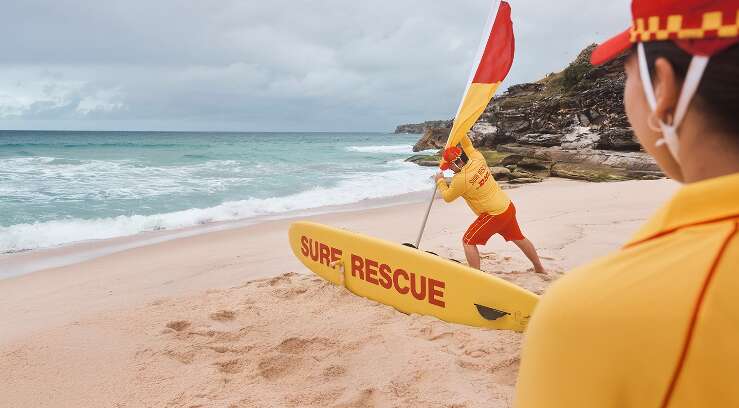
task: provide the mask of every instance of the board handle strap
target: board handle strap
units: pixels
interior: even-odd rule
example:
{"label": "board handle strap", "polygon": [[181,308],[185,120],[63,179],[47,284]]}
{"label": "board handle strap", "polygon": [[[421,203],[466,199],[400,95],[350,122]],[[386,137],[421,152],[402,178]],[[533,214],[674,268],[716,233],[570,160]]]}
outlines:
{"label": "board handle strap", "polygon": [[331,262],[329,266],[335,270],[337,270],[339,279],[340,285],[346,287],[345,270],[344,262],[343,260],[344,259]]}

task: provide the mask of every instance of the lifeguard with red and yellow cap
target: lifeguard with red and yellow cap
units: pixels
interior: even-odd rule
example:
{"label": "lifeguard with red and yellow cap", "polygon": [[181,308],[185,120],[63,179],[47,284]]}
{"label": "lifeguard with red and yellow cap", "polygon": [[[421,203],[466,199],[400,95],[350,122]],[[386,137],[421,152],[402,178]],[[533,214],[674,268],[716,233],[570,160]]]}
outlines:
{"label": "lifeguard with red and yellow cap", "polygon": [[[441,172],[436,175],[436,187],[447,203],[462,197],[478,217],[466,231],[463,238],[463,247],[468,264],[475,269],[480,269],[480,257],[477,245],[483,245],[495,234],[500,234],[504,239],[517,245],[532,263],[536,272],[541,273],[545,272],[534,246],[522,233],[518,224],[515,206],[494,179],[483,155],[474,148],[467,133],[486,108],[512,66],[515,46],[510,4],[505,1],[495,0],[469,79],[465,92],[457,111],[440,163]],[[447,185],[443,175],[443,170],[453,170],[451,185]]]}
{"label": "lifeguard with red and yellow cap", "polygon": [[474,148],[467,137],[463,137],[460,142],[460,146],[452,146],[444,150],[443,157],[442,170],[451,169],[454,173],[450,185],[447,185],[442,173],[437,174],[436,179],[437,187],[446,203],[462,197],[478,217],[469,227],[463,237],[463,246],[468,265],[480,269],[480,256],[477,246],[486,244],[492,235],[499,234],[507,241],[514,242],[532,263],[536,273],[545,272],[534,246],[521,232],[516,216],[516,209],[510,199],[494,179],[483,155]]}
{"label": "lifeguard with red and yellow cap", "polygon": [[517,385],[515,407],[739,407],[739,388],[736,384],[739,362],[739,162],[739,0],[632,0],[632,27],[598,47],[592,54],[592,64],[603,64],[626,52],[624,102],[626,114],[640,143],[672,179],[685,185],[617,252],[570,272],[551,286],[541,299],[528,326]]}

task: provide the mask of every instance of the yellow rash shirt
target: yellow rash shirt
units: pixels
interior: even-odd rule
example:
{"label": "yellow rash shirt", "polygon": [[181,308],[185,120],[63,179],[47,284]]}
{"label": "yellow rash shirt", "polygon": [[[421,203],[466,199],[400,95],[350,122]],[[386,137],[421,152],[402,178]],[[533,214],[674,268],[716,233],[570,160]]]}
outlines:
{"label": "yellow rash shirt", "polygon": [[452,178],[450,187],[443,179],[436,180],[438,188],[446,202],[450,202],[459,197],[463,197],[471,209],[478,215],[485,213],[496,215],[503,213],[509,206],[510,200],[494,179],[483,155],[469,145],[464,148],[470,160]]}
{"label": "yellow rash shirt", "polygon": [[516,408],[567,407],[671,407],[739,407],[739,232],[739,173],[686,185],[658,212],[651,218],[624,248],[590,264],[570,272],[551,286],[540,301],[529,323],[523,349],[515,402]]}

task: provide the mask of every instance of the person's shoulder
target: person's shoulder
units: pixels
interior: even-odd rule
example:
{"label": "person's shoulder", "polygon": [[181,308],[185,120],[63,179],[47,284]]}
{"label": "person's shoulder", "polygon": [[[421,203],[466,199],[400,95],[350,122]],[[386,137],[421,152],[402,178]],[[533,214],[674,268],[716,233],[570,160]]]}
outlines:
{"label": "person's shoulder", "polygon": [[[707,279],[715,279],[719,276],[737,276],[720,285],[709,285],[708,290],[724,292],[733,297],[739,287],[739,274],[734,273],[739,262],[739,234],[737,220],[731,220],[685,227],[647,240],[627,245],[621,249],[574,270],[561,280],[560,291],[568,292],[565,296],[580,290],[603,291],[605,287],[610,294],[617,293],[627,294],[633,301],[642,296],[645,303],[683,304],[691,302],[694,298],[675,296],[679,293],[689,293],[704,285]],[[660,288],[656,291],[642,291],[645,286]],[[633,288],[628,282],[638,281],[642,284]],[[619,276],[621,281],[613,281],[613,276]]]}

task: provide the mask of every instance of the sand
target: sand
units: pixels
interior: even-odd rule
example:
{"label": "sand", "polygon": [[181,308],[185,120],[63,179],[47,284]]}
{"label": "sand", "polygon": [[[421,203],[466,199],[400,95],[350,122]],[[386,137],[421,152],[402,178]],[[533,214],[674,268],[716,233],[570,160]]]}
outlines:
{"label": "sand", "polygon": [[[446,323],[430,317],[404,314],[351,294],[324,281],[307,271],[292,255],[286,242],[290,218],[196,235],[125,250],[75,264],[0,280],[0,407],[508,407],[512,404],[522,336],[515,332],[486,330]],[[483,250],[482,269],[539,293],[570,268],[614,250],[678,187],[668,180],[592,184],[556,179],[507,191],[516,204],[523,231],[536,244],[550,273],[537,275],[517,248],[496,236]],[[414,241],[426,203],[414,203],[302,217],[399,242]],[[449,204],[436,200],[421,246],[447,257],[464,258],[459,240],[474,216],[461,201]],[[49,256],[66,256],[111,244],[103,242],[3,257],[2,262],[39,262]]]}

